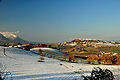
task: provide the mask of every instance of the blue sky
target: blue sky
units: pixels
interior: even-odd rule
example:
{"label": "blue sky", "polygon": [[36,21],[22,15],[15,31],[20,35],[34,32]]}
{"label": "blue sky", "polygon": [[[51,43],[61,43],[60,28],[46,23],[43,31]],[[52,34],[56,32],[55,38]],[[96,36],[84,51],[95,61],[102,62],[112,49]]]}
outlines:
{"label": "blue sky", "polygon": [[20,35],[23,39],[32,41],[51,42],[61,42],[71,40],[75,38],[90,38],[108,40],[120,40],[120,21],[120,0],[2,0],[0,3],[0,31],[11,32],[20,31]]}

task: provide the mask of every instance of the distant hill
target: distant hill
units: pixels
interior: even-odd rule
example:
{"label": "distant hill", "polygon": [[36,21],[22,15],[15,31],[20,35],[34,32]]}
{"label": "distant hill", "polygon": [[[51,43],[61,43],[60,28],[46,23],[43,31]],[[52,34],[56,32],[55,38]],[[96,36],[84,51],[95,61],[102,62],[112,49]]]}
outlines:
{"label": "distant hill", "polygon": [[91,42],[97,43],[101,42],[106,43],[106,41],[94,39],[75,39],[69,42],[71,42],[81,43],[82,42],[88,42],[93,43]]}

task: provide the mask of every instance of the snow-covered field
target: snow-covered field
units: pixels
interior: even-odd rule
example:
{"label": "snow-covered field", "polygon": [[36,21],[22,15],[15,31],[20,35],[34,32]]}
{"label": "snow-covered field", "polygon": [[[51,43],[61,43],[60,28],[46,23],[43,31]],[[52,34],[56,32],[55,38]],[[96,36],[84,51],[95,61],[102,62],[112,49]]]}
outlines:
{"label": "snow-covered field", "polygon": [[[8,48],[6,47],[5,46],[6,50],[4,55],[3,49],[4,47],[1,47],[0,48],[0,63],[1,63],[6,67],[6,71],[10,71],[12,74],[13,80],[82,80],[84,79],[80,76],[83,75],[90,75],[90,73],[94,67],[100,67],[104,69],[110,69],[113,73],[115,75],[120,75],[119,71],[120,69],[120,67],[117,65],[94,65],[84,64],[72,63],[62,62],[54,59],[43,57],[45,58],[44,62],[38,62],[38,61],[40,57],[40,56],[31,52],[23,50],[16,48]],[[80,73],[75,73],[74,71],[78,71]],[[115,77],[118,78],[120,78],[119,76]],[[120,79],[115,79],[118,80]],[[61,64],[63,65],[60,65]]]}

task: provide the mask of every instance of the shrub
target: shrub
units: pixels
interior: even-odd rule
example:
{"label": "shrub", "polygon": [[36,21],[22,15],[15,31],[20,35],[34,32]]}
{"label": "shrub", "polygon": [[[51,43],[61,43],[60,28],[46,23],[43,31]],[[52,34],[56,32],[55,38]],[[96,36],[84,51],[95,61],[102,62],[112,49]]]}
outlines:
{"label": "shrub", "polygon": [[42,53],[41,49],[38,49],[38,53],[41,54]]}
{"label": "shrub", "polygon": [[38,62],[44,62],[44,57],[40,57],[40,61],[39,59]]}
{"label": "shrub", "polygon": [[89,55],[86,61],[89,63],[95,64],[93,63],[96,62],[99,64],[101,64],[100,60],[101,62],[100,56],[96,55]]}
{"label": "shrub", "polygon": [[113,74],[110,70],[106,69],[102,69],[99,67],[97,67],[93,69],[91,73],[91,76],[86,76],[82,75],[82,76],[84,79],[85,80],[114,80],[114,78]]}
{"label": "shrub", "polygon": [[93,62],[91,63],[97,62],[97,64],[105,63],[103,64],[107,63],[108,64],[120,64],[120,55],[100,55],[102,56],[95,55],[92,55],[88,56],[88,57],[86,61],[89,63]]}
{"label": "shrub", "polygon": [[69,62],[75,62],[75,58],[74,55],[68,55]]}

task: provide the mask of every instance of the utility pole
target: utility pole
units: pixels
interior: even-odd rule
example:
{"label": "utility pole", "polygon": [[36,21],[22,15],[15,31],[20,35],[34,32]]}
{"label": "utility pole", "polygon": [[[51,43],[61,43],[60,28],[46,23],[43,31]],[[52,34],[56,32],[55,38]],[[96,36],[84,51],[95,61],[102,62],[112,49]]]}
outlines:
{"label": "utility pole", "polygon": [[3,52],[5,56],[5,48],[3,48]]}

